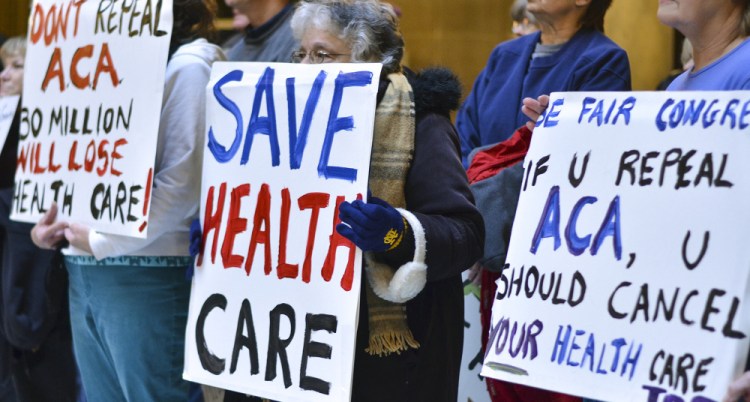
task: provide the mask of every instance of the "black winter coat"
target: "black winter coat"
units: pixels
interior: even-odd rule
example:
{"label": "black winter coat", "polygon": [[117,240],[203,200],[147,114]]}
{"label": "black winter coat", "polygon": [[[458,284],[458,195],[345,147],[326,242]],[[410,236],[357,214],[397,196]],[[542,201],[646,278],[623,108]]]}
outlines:
{"label": "black winter coat", "polygon": [[[406,303],[408,323],[415,338],[421,345],[419,349],[383,357],[371,356],[365,352],[369,340],[367,302],[362,289],[355,359],[352,401],[410,401],[456,401],[463,342],[464,300],[461,273],[468,268],[481,256],[484,239],[483,220],[475,205],[461,161],[458,136],[450,120],[450,111],[457,108],[460,97],[460,87],[457,79],[450,71],[443,69],[431,69],[419,74],[405,72],[414,91],[417,115],[414,158],[406,180],[406,208],[417,217],[425,230],[426,244],[427,284],[420,294]],[[412,259],[413,250],[404,253],[383,253],[379,257],[395,268]]]}

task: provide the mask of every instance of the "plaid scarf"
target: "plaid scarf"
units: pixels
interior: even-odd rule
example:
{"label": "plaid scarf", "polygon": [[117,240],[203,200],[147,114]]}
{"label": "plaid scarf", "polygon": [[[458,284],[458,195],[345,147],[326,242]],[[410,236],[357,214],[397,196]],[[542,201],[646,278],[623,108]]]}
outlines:
{"label": "plaid scarf", "polygon": [[[404,208],[406,203],[404,191],[407,173],[414,155],[415,119],[415,111],[413,91],[405,76],[400,73],[394,73],[387,76],[390,82],[380,103],[376,109],[371,164],[369,179],[369,187],[373,195],[386,201],[396,208]],[[408,326],[405,305],[385,300],[377,295],[373,289],[375,281],[381,278],[391,278],[395,270],[386,264],[378,263],[371,252],[364,254],[367,280],[366,292],[369,320],[369,346],[365,351],[371,355],[386,356],[394,352],[398,354],[410,348],[418,348],[419,344],[414,338]]]}

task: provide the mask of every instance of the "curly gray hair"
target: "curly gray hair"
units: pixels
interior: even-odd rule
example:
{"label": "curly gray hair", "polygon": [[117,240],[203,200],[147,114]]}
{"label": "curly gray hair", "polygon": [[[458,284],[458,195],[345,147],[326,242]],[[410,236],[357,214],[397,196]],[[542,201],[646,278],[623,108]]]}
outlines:
{"label": "curly gray hair", "polygon": [[403,56],[404,41],[398,27],[398,20],[393,8],[390,4],[375,0],[304,0],[298,4],[291,22],[292,29],[295,37],[299,40],[303,37],[306,29],[312,27],[329,32],[341,39],[351,47],[351,59],[355,62],[379,62],[383,64],[383,74],[387,74],[401,71],[400,63]]}

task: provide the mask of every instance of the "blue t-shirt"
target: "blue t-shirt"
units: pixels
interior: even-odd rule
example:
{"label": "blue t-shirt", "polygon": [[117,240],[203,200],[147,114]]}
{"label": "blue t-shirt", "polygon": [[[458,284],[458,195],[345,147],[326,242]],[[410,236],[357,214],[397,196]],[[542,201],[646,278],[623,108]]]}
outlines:
{"label": "blue t-shirt", "polygon": [[686,71],[674,79],[667,89],[671,91],[676,90],[739,90],[750,89],[750,38],[745,40],[739,45],[728,53],[712,63],[698,71]]}

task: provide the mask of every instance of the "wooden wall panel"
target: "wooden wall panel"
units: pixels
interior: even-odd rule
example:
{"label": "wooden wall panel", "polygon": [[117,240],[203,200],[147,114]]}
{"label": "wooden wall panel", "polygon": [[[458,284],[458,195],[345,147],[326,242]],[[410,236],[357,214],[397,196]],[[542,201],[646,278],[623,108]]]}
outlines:
{"label": "wooden wall panel", "polygon": [[661,24],[656,17],[658,3],[652,0],[615,0],[605,20],[605,28],[607,35],[627,51],[631,64],[634,90],[653,90],[661,80],[665,78],[673,68],[673,49],[674,33],[672,29]]}
{"label": "wooden wall panel", "polygon": [[[444,65],[455,71],[464,85],[464,96],[469,91],[476,77],[485,64],[492,49],[500,42],[511,38],[511,22],[509,11],[513,0],[395,0],[394,4],[402,9],[402,26],[407,46],[408,64],[416,69],[432,65]],[[641,90],[653,89],[672,69],[673,35],[671,30],[660,24],[656,18],[657,3],[652,0],[614,0],[605,22],[607,34],[628,52],[631,61],[634,89]]]}
{"label": "wooden wall panel", "polygon": [[[476,77],[485,64],[492,49],[500,42],[511,38],[511,22],[509,11],[512,0],[392,0],[402,10],[402,26],[407,46],[408,64],[415,68],[422,68],[432,65],[444,65],[456,72],[464,86],[464,94],[468,93]],[[634,88],[640,90],[653,89],[662,78],[666,76],[673,67],[673,32],[659,23],[656,17],[657,2],[651,0],[615,0],[606,20],[606,33],[616,42],[628,51],[630,57]],[[0,0],[0,33],[6,36],[25,35],[30,0]]]}
{"label": "wooden wall panel", "polygon": [[28,14],[30,1],[24,0],[0,0],[0,34],[1,34],[7,37],[16,36],[24,36],[26,32]]}
{"label": "wooden wall panel", "polygon": [[499,42],[511,38],[511,22],[509,11],[512,0],[467,0],[463,1],[447,0],[396,0],[394,4],[402,9],[401,26],[405,38],[407,53],[407,64],[415,68],[422,68],[433,65],[443,65],[452,69],[459,77],[464,87],[464,96],[468,93],[476,77],[485,65],[491,51]]}

